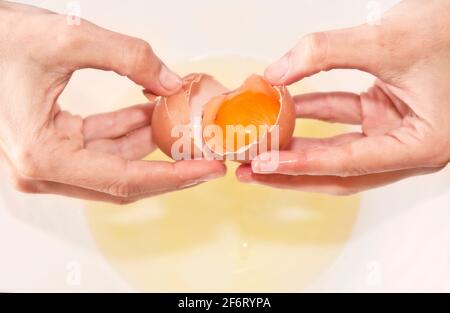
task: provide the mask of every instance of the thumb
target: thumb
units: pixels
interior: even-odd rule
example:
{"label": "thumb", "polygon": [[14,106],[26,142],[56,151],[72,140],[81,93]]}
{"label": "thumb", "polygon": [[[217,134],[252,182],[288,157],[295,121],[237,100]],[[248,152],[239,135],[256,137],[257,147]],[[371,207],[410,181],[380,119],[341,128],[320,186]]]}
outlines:
{"label": "thumb", "polygon": [[[84,68],[92,68],[104,70],[111,70],[123,76],[127,76],[131,80],[149,90],[154,94],[166,96],[174,93],[181,87],[182,83],[181,78],[166,66],[153,51],[151,47],[146,41],[107,30],[100,27],[87,21],[83,21],[81,25],[66,33],[66,41],[70,44],[66,47],[64,56],[71,64],[73,70]],[[75,46],[78,49],[68,49]]]}
{"label": "thumb", "polygon": [[382,64],[383,53],[379,44],[378,46],[378,27],[366,25],[341,30],[337,30],[310,34],[302,38],[296,46],[279,60],[268,67],[265,72],[265,76],[272,84],[277,85],[290,84],[306,77],[313,75],[322,71],[327,71],[333,69],[357,69],[377,75],[379,64]]}

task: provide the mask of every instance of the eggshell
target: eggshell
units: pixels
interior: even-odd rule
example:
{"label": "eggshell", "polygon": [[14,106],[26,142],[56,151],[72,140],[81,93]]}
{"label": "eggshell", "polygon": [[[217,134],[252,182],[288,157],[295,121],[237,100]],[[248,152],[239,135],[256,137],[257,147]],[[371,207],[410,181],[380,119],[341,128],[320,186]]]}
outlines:
{"label": "eggshell", "polygon": [[[287,88],[283,86],[273,87],[262,76],[254,75],[250,76],[239,89],[231,92],[212,77],[206,74],[194,73],[183,78],[183,87],[177,94],[167,97],[159,97],[152,118],[152,126],[153,142],[167,155],[176,160],[180,160],[180,154],[172,155],[172,147],[180,139],[171,135],[174,127],[182,125],[193,129],[197,129],[201,131],[191,133],[186,144],[191,147],[191,153],[187,158],[193,158],[203,151],[202,147],[205,142],[214,157],[232,159],[245,162],[249,161],[257,154],[253,153],[261,140],[267,140],[269,149],[274,128],[278,126],[279,134],[279,144],[278,149],[283,149],[290,143],[295,126],[296,116],[294,102]],[[213,124],[218,111],[224,101],[244,91],[252,91],[269,95],[277,99],[280,103],[280,110],[275,124],[265,133],[252,143],[236,151],[226,151],[218,145],[211,145],[211,139],[203,136],[203,129],[207,126]],[[156,97],[149,92],[143,91],[150,101],[154,101]]]}
{"label": "eggshell", "polygon": [[[179,159],[177,155],[172,155],[172,147],[179,138],[172,136],[172,131],[175,126],[183,125],[187,127],[192,125],[196,120],[200,123],[199,127],[201,127],[201,123],[203,111],[203,107],[209,99],[219,94],[228,92],[228,89],[218,82],[212,77],[206,74],[198,73],[192,73],[183,78],[183,85],[181,90],[177,93],[168,97],[159,97],[153,112],[152,121],[152,134],[154,143],[167,155],[174,159]],[[150,92],[144,91],[144,95],[151,101],[155,98]],[[191,145],[192,157],[195,150],[194,138],[191,138]],[[200,137],[197,142],[202,143],[201,132]]]}
{"label": "eggshell", "polygon": [[[222,144],[208,138],[204,138],[207,145],[216,155],[225,156],[225,158],[245,162],[251,161],[252,158],[259,153],[271,150],[272,148],[281,149],[287,147],[291,140],[294,131],[296,118],[295,107],[293,99],[289,92],[285,86],[275,87],[271,86],[263,77],[256,75],[252,75],[246,80],[240,88],[227,94],[215,97],[208,102],[204,108],[203,127],[213,124],[220,106],[228,99],[232,98],[241,93],[247,91],[251,91],[257,93],[263,93],[276,99],[280,102],[280,110],[275,124],[253,142],[237,151],[226,151]],[[279,143],[276,147],[272,147],[272,137],[277,126],[279,133]],[[266,141],[267,147],[266,151],[260,151],[259,143]]]}

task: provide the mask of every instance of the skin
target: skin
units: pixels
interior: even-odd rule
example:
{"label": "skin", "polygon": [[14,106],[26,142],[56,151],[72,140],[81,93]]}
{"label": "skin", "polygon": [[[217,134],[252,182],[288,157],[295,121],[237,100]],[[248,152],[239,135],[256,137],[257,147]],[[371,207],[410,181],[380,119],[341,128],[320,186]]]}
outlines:
{"label": "skin", "polygon": [[311,34],[306,36],[290,51],[279,60],[267,68],[265,76],[274,85],[290,84],[317,73],[334,69],[357,69],[374,75],[377,79],[373,86],[366,92],[359,94],[340,92],[306,94],[295,97],[298,117],[334,122],[361,125],[361,132],[345,134],[332,138],[317,139],[305,138],[294,138],[290,149],[279,153],[280,162],[275,170],[266,172],[264,165],[274,152],[258,156],[250,166],[241,166],[236,173],[240,182],[261,184],[274,187],[339,195],[346,195],[389,184],[408,177],[436,172],[445,167],[450,159],[450,2],[446,0],[411,0],[402,2],[388,12],[377,25],[363,25],[352,28]]}
{"label": "skin", "polygon": [[181,86],[181,79],[168,69],[155,54],[147,42],[103,29],[83,19],[80,25],[68,25],[66,16],[29,6],[0,1],[0,158],[14,186],[20,191],[30,193],[50,193],[85,199],[107,201],[123,204],[143,198],[193,186],[225,175],[225,167],[221,162],[213,161],[152,162],[139,160],[153,150],[150,125],[153,104],[138,105],[115,112],[96,115],[83,118],[61,110],[57,100],[75,71],[87,68],[111,71],[128,78],[154,94],[167,96],[178,91]]}

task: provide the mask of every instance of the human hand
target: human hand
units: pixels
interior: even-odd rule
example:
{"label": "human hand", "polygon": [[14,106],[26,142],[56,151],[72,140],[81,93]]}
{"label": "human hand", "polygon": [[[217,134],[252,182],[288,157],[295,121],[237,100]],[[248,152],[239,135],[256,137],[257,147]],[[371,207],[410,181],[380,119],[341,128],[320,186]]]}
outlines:
{"label": "human hand", "polygon": [[0,156],[18,190],[33,193],[51,193],[86,199],[126,203],[142,198],[192,186],[223,175],[226,167],[219,161],[186,161],[174,163],[138,161],[152,150],[150,122],[153,104],[139,105],[118,111],[82,118],[60,110],[57,100],[66,86],[74,71],[85,68],[111,70],[122,76],[126,76],[136,83],[158,95],[170,95],[181,87],[181,80],[163,64],[145,41],[109,31],[85,21],[79,25],[69,26],[64,16],[34,7],[0,1]]}
{"label": "human hand", "polygon": [[377,26],[364,25],[348,29],[313,34],[305,37],[289,52],[277,62],[267,68],[265,75],[269,81],[275,85],[289,84],[322,71],[337,69],[356,69],[373,74],[378,78],[373,87],[360,95],[342,92],[320,93],[301,95],[295,98],[298,116],[326,121],[362,125],[362,132],[345,134],[332,138],[317,139],[307,138],[294,138],[290,150],[279,153],[279,165],[274,171],[264,172],[264,162],[277,159],[271,153],[261,155],[252,162],[251,166],[242,165],[237,171],[237,177],[242,182],[262,184],[275,187],[342,195],[354,193],[394,182],[407,177],[435,172],[446,166],[450,158],[450,2],[446,0],[423,1],[419,0],[409,0],[401,3],[386,14]]}

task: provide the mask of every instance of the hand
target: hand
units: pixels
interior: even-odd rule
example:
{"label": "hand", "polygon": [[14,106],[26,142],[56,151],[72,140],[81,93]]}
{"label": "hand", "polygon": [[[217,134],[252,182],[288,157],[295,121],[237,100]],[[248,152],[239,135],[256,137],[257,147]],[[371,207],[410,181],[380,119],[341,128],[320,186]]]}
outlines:
{"label": "hand", "polygon": [[60,110],[57,101],[75,70],[86,68],[111,70],[131,80],[158,95],[168,95],[177,91],[181,86],[180,78],[163,64],[145,41],[109,31],[82,20],[79,26],[68,26],[65,17],[42,9],[1,1],[0,9],[0,154],[17,189],[33,193],[51,193],[86,199],[126,203],[142,198],[196,185],[202,182],[224,175],[225,169],[221,162],[191,161],[174,163],[141,161],[140,159],[152,150],[150,123],[152,104],[140,105],[115,112],[82,118]]}
{"label": "hand", "polygon": [[302,95],[295,98],[298,116],[326,121],[362,125],[362,132],[345,134],[332,138],[320,139],[294,138],[290,150],[279,154],[280,161],[276,170],[272,172],[262,171],[265,160],[270,160],[270,155],[261,155],[252,162],[251,167],[243,166],[238,169],[237,176],[242,182],[257,183],[282,188],[343,195],[354,193],[394,182],[407,177],[435,172],[446,166],[450,158],[450,2],[446,0],[423,1],[419,0],[404,1],[387,13],[378,26],[363,25],[353,28],[314,34],[304,37],[298,45],[277,62],[267,68],[265,75],[274,85],[289,84],[319,72],[335,69],[356,69],[373,74],[378,78],[373,87],[360,95],[342,92],[320,93]]}

